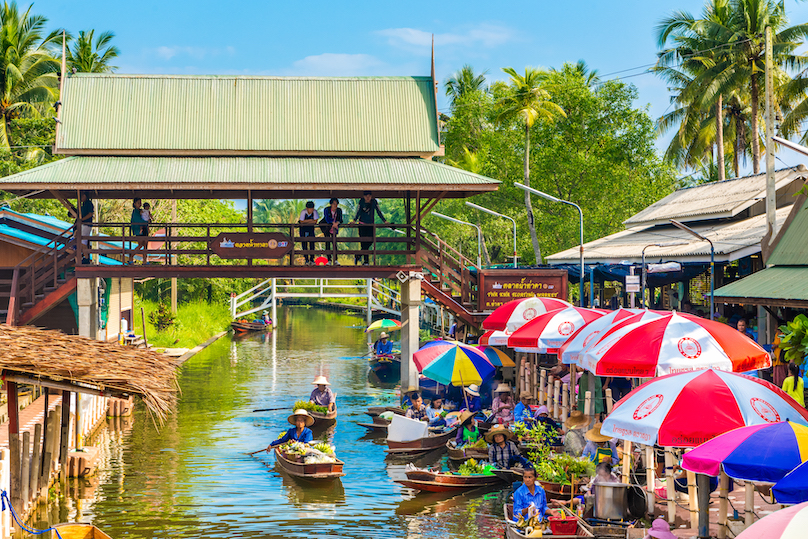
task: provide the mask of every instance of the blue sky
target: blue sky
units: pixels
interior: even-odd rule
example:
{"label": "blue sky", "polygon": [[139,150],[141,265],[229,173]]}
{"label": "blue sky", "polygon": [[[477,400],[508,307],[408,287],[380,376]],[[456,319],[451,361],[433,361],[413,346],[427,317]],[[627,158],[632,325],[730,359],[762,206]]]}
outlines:
{"label": "blue sky", "polygon": [[[553,2],[545,0],[499,2],[453,1],[431,2],[412,1],[336,2],[245,0],[238,2],[169,0],[130,2],[37,0],[32,11],[48,17],[51,28],[65,27],[74,34],[83,29],[116,32],[115,44],[122,50],[117,64],[121,73],[296,75],[429,75],[431,34],[435,34],[436,72],[441,82],[466,63],[480,71],[488,69],[489,78],[504,79],[501,67],[510,66],[520,70],[527,66],[555,67],[582,59],[603,75],[653,63],[656,58],[655,25],[674,10],[686,10],[698,15],[704,2],[697,0],[588,0]],[[666,111],[670,101],[664,82],[648,74],[625,78],[639,89],[638,106],[648,105],[654,119]],[[808,21],[808,2],[785,1],[792,24]],[[798,163],[795,153],[781,156],[788,165]],[[438,108],[446,110],[446,100],[441,96]],[[619,74],[625,76],[640,72],[636,70]]]}

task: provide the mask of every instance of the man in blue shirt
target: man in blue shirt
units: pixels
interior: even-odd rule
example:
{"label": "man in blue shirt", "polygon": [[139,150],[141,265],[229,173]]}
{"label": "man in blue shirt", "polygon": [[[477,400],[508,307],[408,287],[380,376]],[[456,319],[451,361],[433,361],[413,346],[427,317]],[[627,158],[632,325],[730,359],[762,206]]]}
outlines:
{"label": "man in blue shirt", "polygon": [[524,423],[529,426],[533,421],[533,416],[530,408],[530,404],[533,400],[529,393],[523,392],[514,410],[514,421]]}
{"label": "man in blue shirt", "polygon": [[539,521],[543,520],[547,509],[547,504],[545,492],[542,487],[536,484],[536,472],[534,468],[528,466],[523,473],[523,485],[513,493],[513,518],[516,522],[521,515],[526,521],[535,516]]}
{"label": "man in blue shirt", "polygon": [[388,340],[389,335],[385,332],[382,332],[380,336],[380,340],[376,342],[375,353],[378,356],[387,356],[392,355],[392,342]]}

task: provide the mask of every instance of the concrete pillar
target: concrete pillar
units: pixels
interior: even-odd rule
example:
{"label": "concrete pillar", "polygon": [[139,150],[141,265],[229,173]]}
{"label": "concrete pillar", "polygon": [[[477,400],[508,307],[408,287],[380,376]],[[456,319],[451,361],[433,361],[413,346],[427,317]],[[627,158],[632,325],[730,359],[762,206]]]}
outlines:
{"label": "concrete pillar", "polygon": [[96,339],[98,323],[97,318],[97,285],[95,277],[88,279],[78,279],[76,293],[77,297],[78,319],[78,327],[79,335],[87,338]]}
{"label": "concrete pillar", "polygon": [[419,342],[419,308],[421,301],[421,283],[419,279],[412,278],[401,284],[401,386],[404,391],[410,387],[418,387],[418,372],[413,359],[413,354],[418,350]]}

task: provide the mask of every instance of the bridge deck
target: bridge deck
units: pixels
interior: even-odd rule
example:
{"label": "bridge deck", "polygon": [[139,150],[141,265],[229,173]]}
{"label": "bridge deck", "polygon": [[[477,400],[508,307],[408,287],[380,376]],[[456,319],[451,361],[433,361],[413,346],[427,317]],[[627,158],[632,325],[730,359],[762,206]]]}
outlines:
{"label": "bridge deck", "polygon": [[87,265],[77,266],[75,271],[78,278],[104,277],[116,277],[141,278],[149,277],[166,278],[279,278],[334,278],[351,279],[380,278],[394,278],[398,272],[421,271],[421,265],[367,266],[342,265],[336,266],[242,265],[209,265],[181,266],[148,264],[146,265],[127,265],[113,266]]}

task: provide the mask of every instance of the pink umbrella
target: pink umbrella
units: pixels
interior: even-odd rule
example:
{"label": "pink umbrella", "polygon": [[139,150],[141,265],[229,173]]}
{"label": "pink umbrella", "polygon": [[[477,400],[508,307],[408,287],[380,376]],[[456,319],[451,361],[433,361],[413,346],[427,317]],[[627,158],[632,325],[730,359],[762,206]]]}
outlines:
{"label": "pink umbrella", "polygon": [[511,301],[502,305],[492,312],[483,322],[483,328],[489,330],[514,331],[540,314],[569,307],[572,305],[563,300],[553,298],[537,297],[530,297]]}
{"label": "pink umbrella", "polygon": [[738,535],[736,539],[805,539],[808,526],[808,501],[794,506],[782,509],[765,516],[751,525]]}
{"label": "pink umbrella", "polygon": [[568,308],[539,315],[514,332],[508,340],[508,346],[514,348],[521,352],[536,353],[556,353],[560,347],[574,334],[576,330],[605,315],[606,311],[576,307],[568,307]]}

